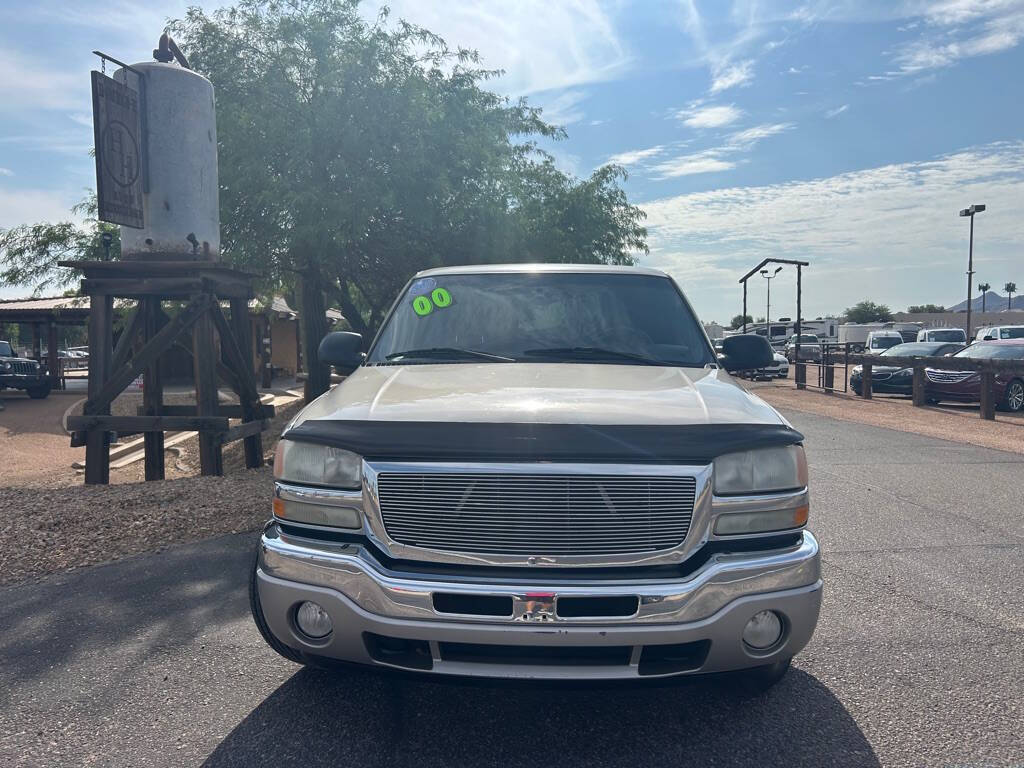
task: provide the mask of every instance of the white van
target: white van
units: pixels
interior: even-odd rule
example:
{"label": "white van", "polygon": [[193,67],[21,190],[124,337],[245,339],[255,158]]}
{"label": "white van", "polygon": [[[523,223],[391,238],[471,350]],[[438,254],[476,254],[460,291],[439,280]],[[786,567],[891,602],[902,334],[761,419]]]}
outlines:
{"label": "white van", "polygon": [[916,341],[921,342],[928,342],[967,343],[967,336],[965,330],[961,328],[926,328],[920,330],[917,335]]}
{"label": "white van", "polygon": [[904,342],[903,336],[898,331],[892,330],[879,330],[877,331],[871,331],[868,335],[864,345],[864,354],[876,355],[891,347]]}
{"label": "white van", "polygon": [[1024,325],[1008,325],[1004,326],[985,327],[978,330],[974,342],[982,341],[1024,338]]}

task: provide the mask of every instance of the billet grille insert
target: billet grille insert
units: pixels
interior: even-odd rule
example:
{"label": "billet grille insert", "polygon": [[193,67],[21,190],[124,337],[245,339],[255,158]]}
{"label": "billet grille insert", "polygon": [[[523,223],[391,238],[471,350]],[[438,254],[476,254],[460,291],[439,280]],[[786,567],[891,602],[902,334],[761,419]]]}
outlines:
{"label": "billet grille insert", "polygon": [[691,476],[653,476],[566,474],[470,473],[408,473],[384,472],[377,476],[378,497],[383,524],[389,536],[399,544],[437,550],[485,554],[570,556],[579,555],[607,555],[654,552],[680,546],[689,531],[695,502],[696,480]]}

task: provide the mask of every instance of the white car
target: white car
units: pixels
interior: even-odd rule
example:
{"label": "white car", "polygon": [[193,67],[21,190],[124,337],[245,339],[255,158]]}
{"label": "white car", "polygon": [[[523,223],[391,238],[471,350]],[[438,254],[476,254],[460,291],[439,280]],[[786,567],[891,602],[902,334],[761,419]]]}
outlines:
{"label": "white car", "polygon": [[942,342],[967,344],[967,336],[965,330],[961,328],[926,328],[919,331],[916,338],[916,342]]}
{"label": "white car", "polygon": [[774,361],[774,365],[768,367],[763,370],[770,376],[777,378],[787,378],[789,370],[789,362],[785,356],[777,352],[773,352]]}
{"label": "white car", "polygon": [[977,332],[974,342],[983,341],[1013,339],[1020,338],[1024,338],[1024,325],[1005,325],[980,328]]}
{"label": "white car", "polygon": [[868,335],[864,347],[864,354],[871,355],[878,355],[885,350],[898,344],[904,343],[904,339],[898,331],[890,330],[880,330],[878,331],[871,331]]}

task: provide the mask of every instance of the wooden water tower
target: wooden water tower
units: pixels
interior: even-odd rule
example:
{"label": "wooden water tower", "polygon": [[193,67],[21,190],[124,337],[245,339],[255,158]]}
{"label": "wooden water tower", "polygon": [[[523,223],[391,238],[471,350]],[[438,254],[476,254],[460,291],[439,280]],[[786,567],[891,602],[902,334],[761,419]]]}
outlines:
{"label": "wooden water tower", "polygon": [[[205,475],[222,475],[222,445],[244,438],[247,468],[262,465],[262,435],[274,408],[260,403],[254,371],[248,304],[253,295],[252,276],[220,264],[217,151],[213,86],[192,70],[171,39],[163,35],[153,61],[130,66],[97,52],[104,59],[120,66],[112,78],[92,72],[99,219],[121,224],[122,260],[60,262],[83,272],[81,294],[90,296],[88,397],[82,415],[67,419],[73,446],[86,446],[85,483],[109,483],[109,448],[112,435],[144,434],[146,480],[164,478],[164,430],[196,430],[199,434],[201,472]],[[160,357],[190,336],[196,399],[195,405],[165,405]],[[111,402],[142,374],[144,399],[137,414],[111,416]],[[124,299],[136,301],[135,311],[115,346],[113,342],[113,302]],[[238,405],[219,404],[218,378],[238,395]]]}

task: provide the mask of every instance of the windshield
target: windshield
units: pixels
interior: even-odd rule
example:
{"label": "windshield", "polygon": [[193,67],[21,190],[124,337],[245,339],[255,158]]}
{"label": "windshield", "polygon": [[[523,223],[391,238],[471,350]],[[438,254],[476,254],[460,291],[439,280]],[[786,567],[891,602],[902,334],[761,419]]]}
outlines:
{"label": "windshield", "polygon": [[966,336],[964,331],[957,329],[947,329],[943,330],[928,331],[927,335],[929,340],[939,342],[955,342],[964,341]]}
{"label": "windshield", "polygon": [[13,357],[13,352],[9,342],[5,341],[0,341],[0,356]]}
{"label": "windshield", "polygon": [[954,357],[989,359],[1024,359],[1024,344],[995,344],[977,343],[958,352]]}
{"label": "windshield", "polygon": [[887,349],[904,342],[900,336],[883,336],[881,337],[874,337],[871,341],[871,349]]}
{"label": "windshield", "polygon": [[699,367],[716,362],[702,329],[671,279],[652,275],[609,273],[498,272],[481,274],[453,274],[417,279],[408,286],[384,326],[366,361],[370,364],[422,362],[482,362],[489,356],[518,361],[543,362],[591,362]]}
{"label": "windshield", "polygon": [[1016,327],[1007,327],[999,329],[999,339],[1013,339],[1024,338],[1024,326],[1020,326]]}

